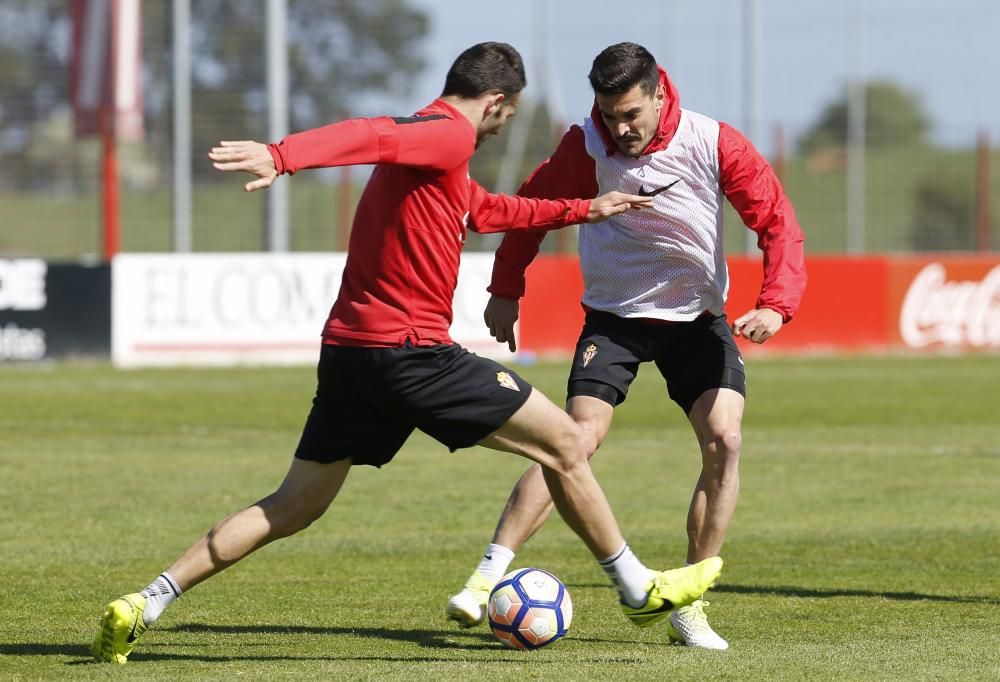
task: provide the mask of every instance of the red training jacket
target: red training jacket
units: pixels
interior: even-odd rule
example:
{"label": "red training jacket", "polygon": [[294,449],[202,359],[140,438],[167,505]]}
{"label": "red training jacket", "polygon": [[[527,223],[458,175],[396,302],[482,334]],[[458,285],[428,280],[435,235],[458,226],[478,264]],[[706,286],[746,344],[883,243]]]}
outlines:
{"label": "red training jacket", "polygon": [[397,347],[408,339],[417,346],[452,342],[449,333],[461,251],[468,229],[483,233],[522,229],[551,229],[585,221],[590,205],[589,199],[541,200],[489,193],[469,177],[469,162],[476,148],[476,130],[461,112],[439,98],[410,118],[387,117],[354,119],[291,135],[279,143],[268,146],[278,172],[292,174],[300,169],[359,164],[377,164],[358,205],[349,242],[348,257],[339,294],[325,325],[322,342],[331,345]]}

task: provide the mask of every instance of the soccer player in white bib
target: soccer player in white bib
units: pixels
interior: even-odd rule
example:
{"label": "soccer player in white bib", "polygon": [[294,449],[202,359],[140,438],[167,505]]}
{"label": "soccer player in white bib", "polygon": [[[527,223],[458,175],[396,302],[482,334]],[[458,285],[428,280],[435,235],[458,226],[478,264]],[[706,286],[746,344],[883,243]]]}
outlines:
{"label": "soccer player in white bib", "polygon": [[[531,197],[592,197],[612,189],[655,198],[653,209],[616,216],[580,229],[579,251],[585,289],[582,301],[587,314],[568,380],[567,412],[587,433],[589,454],[596,452],[610,429],[614,408],[623,402],[641,363],[654,362],[666,382],[670,397],[685,411],[701,448],[702,468],[687,515],[688,563],[719,554],[738,498],[742,419],[746,393],[745,368],[733,335],[763,344],[795,315],[805,286],[804,239],[793,209],[770,165],[743,135],[729,125],[681,108],[677,90],[646,48],[631,42],[608,47],[595,58],[589,78],[596,97],[591,116],[566,132],[554,154],[536,169],[518,193]],[[509,497],[491,542],[464,588],[447,602],[446,615],[466,627],[482,622],[489,589],[507,569],[516,551],[540,528],[553,506],[538,465],[524,473]],[[485,319],[494,337],[515,350],[514,326],[525,285],[524,272],[537,253],[544,233],[508,233],[497,251]],[[763,251],[764,283],[754,308],[729,323],[723,310],[728,290],[728,274],[723,247],[723,196],[735,208]],[[668,638],[689,646],[725,650],[729,643],[711,628],[702,599],[669,614]]]}

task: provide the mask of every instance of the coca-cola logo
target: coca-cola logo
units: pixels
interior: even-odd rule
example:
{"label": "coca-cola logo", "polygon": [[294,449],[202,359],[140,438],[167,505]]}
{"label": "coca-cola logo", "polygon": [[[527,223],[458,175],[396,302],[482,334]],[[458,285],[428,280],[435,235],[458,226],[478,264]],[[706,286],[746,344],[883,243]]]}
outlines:
{"label": "coca-cola logo", "polygon": [[937,343],[947,346],[1000,347],[1000,264],[989,271],[981,281],[947,281],[945,267],[939,263],[932,263],[923,268],[912,281],[903,301],[900,317],[900,333],[904,344],[914,348],[922,348]]}

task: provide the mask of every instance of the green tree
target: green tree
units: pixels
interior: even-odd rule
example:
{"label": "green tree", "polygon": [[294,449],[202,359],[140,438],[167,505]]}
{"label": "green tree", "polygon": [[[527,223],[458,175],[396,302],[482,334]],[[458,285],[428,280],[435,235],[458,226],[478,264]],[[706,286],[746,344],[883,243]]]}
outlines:
{"label": "green tree", "polygon": [[975,248],[974,233],[975,219],[974,184],[971,178],[963,174],[934,172],[926,177],[915,186],[913,196],[915,206],[912,239],[912,247],[918,251],[970,251]]}
{"label": "green tree", "polygon": [[[542,161],[552,154],[567,128],[554,122],[545,103],[522,97],[515,119],[508,122],[497,136],[489,138],[477,151],[470,163],[470,176],[489,191],[516,191]],[[499,188],[498,183],[502,167],[508,154],[517,155],[511,147],[515,126],[528,126],[520,167],[516,169],[514,185],[510,188]],[[466,248],[472,250],[494,250],[502,237],[498,235],[481,235],[471,232],[467,237]]]}
{"label": "green tree", "polygon": [[[402,0],[288,0],[290,124],[293,131],[364,112],[376,95],[407,95],[415,76],[423,69],[422,41],[428,30],[428,17]],[[0,188],[49,189],[56,185],[76,186],[83,171],[70,161],[79,153],[75,146],[52,146],[53,122],[66,126],[70,104],[68,75],[72,36],[66,0],[4,0],[0,5],[0,158]],[[263,0],[198,0],[192,4],[193,154],[198,161],[218,139],[242,137],[261,139],[266,135],[265,13]],[[157,161],[167,178],[171,156],[171,78],[172,46],[171,3],[147,0],[143,5],[143,79],[147,154]],[[205,175],[212,171],[209,163],[195,163],[195,173]],[[43,142],[58,152],[56,157],[33,148]],[[93,150],[82,144],[88,165]],[[129,180],[128,169],[123,169],[123,178]]]}
{"label": "green tree", "polygon": [[[70,24],[65,2],[54,0],[6,0],[0,6],[0,159],[0,188],[11,187],[26,189],[47,185],[53,178],[43,169],[35,169],[31,159],[30,151],[35,126],[49,116],[56,107],[69,101],[67,64],[70,39]],[[68,156],[65,151],[58,161],[65,163]]]}
{"label": "green tree", "polygon": [[[290,128],[293,132],[366,112],[362,110],[378,95],[402,96],[409,93],[415,76],[424,68],[422,41],[428,30],[428,17],[402,0],[291,0],[288,4]],[[193,141],[196,157],[220,140],[237,136],[263,139],[266,135],[266,68],[264,10],[262,3],[243,0],[201,0],[192,4],[193,48]],[[151,25],[169,25],[169,3],[144,3]],[[164,58],[150,66],[162,72],[151,80],[169,85],[169,44],[164,44]],[[196,173],[211,173],[208,164],[195,164]],[[169,106],[167,96],[158,98]]]}
{"label": "green tree", "polygon": [[554,122],[544,102],[529,102],[523,97],[515,118],[507,123],[498,135],[486,141],[477,151],[470,164],[470,173],[480,184],[492,191],[496,190],[501,166],[509,150],[512,135],[517,125],[525,125],[524,117],[528,119],[528,131],[520,166],[516,174],[516,182],[512,190],[516,190],[538,165],[553,153],[559,141],[568,128]]}
{"label": "green tree", "polygon": [[[928,128],[928,119],[918,98],[892,82],[874,81],[865,84],[865,133],[866,143],[869,148],[884,148],[903,145],[924,144]],[[847,141],[848,119],[848,103],[846,98],[842,98],[826,106],[818,120],[799,140],[800,151],[808,154],[832,148],[844,147]]]}

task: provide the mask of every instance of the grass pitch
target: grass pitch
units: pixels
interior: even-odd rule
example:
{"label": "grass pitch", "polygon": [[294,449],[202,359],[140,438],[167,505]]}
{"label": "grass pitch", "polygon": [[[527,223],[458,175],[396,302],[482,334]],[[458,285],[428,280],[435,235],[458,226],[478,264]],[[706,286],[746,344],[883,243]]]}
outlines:
{"label": "grass pitch", "polygon": [[[751,359],[742,467],[742,498],[723,554],[727,561],[721,584],[709,595],[711,622],[732,644],[723,654],[667,645],[663,629],[635,630],[620,614],[605,576],[560,519],[553,518],[516,558],[514,566],[541,566],[564,579],[577,610],[567,639],[534,653],[507,651],[483,629],[462,632],[443,620],[444,601],[463,582],[491,534],[507,492],[526,464],[514,456],[475,449],[453,453],[417,434],[388,468],[355,470],[328,514],[301,535],[272,545],[182,597],[143,638],[124,671],[90,662],[87,649],[103,605],[120,594],[140,590],[218,518],[269,493],[283,476],[311,399],[313,369],[168,370],[116,372],[103,365],[0,367],[0,676],[6,679],[140,677],[144,679],[212,678],[403,679],[866,679],[998,679],[1000,670],[1000,356],[954,358]],[[684,516],[699,465],[693,435],[651,366],[645,366],[594,465],[631,544],[647,564],[660,568],[682,564],[685,551]],[[556,401],[562,401],[566,364],[517,368]]]}

